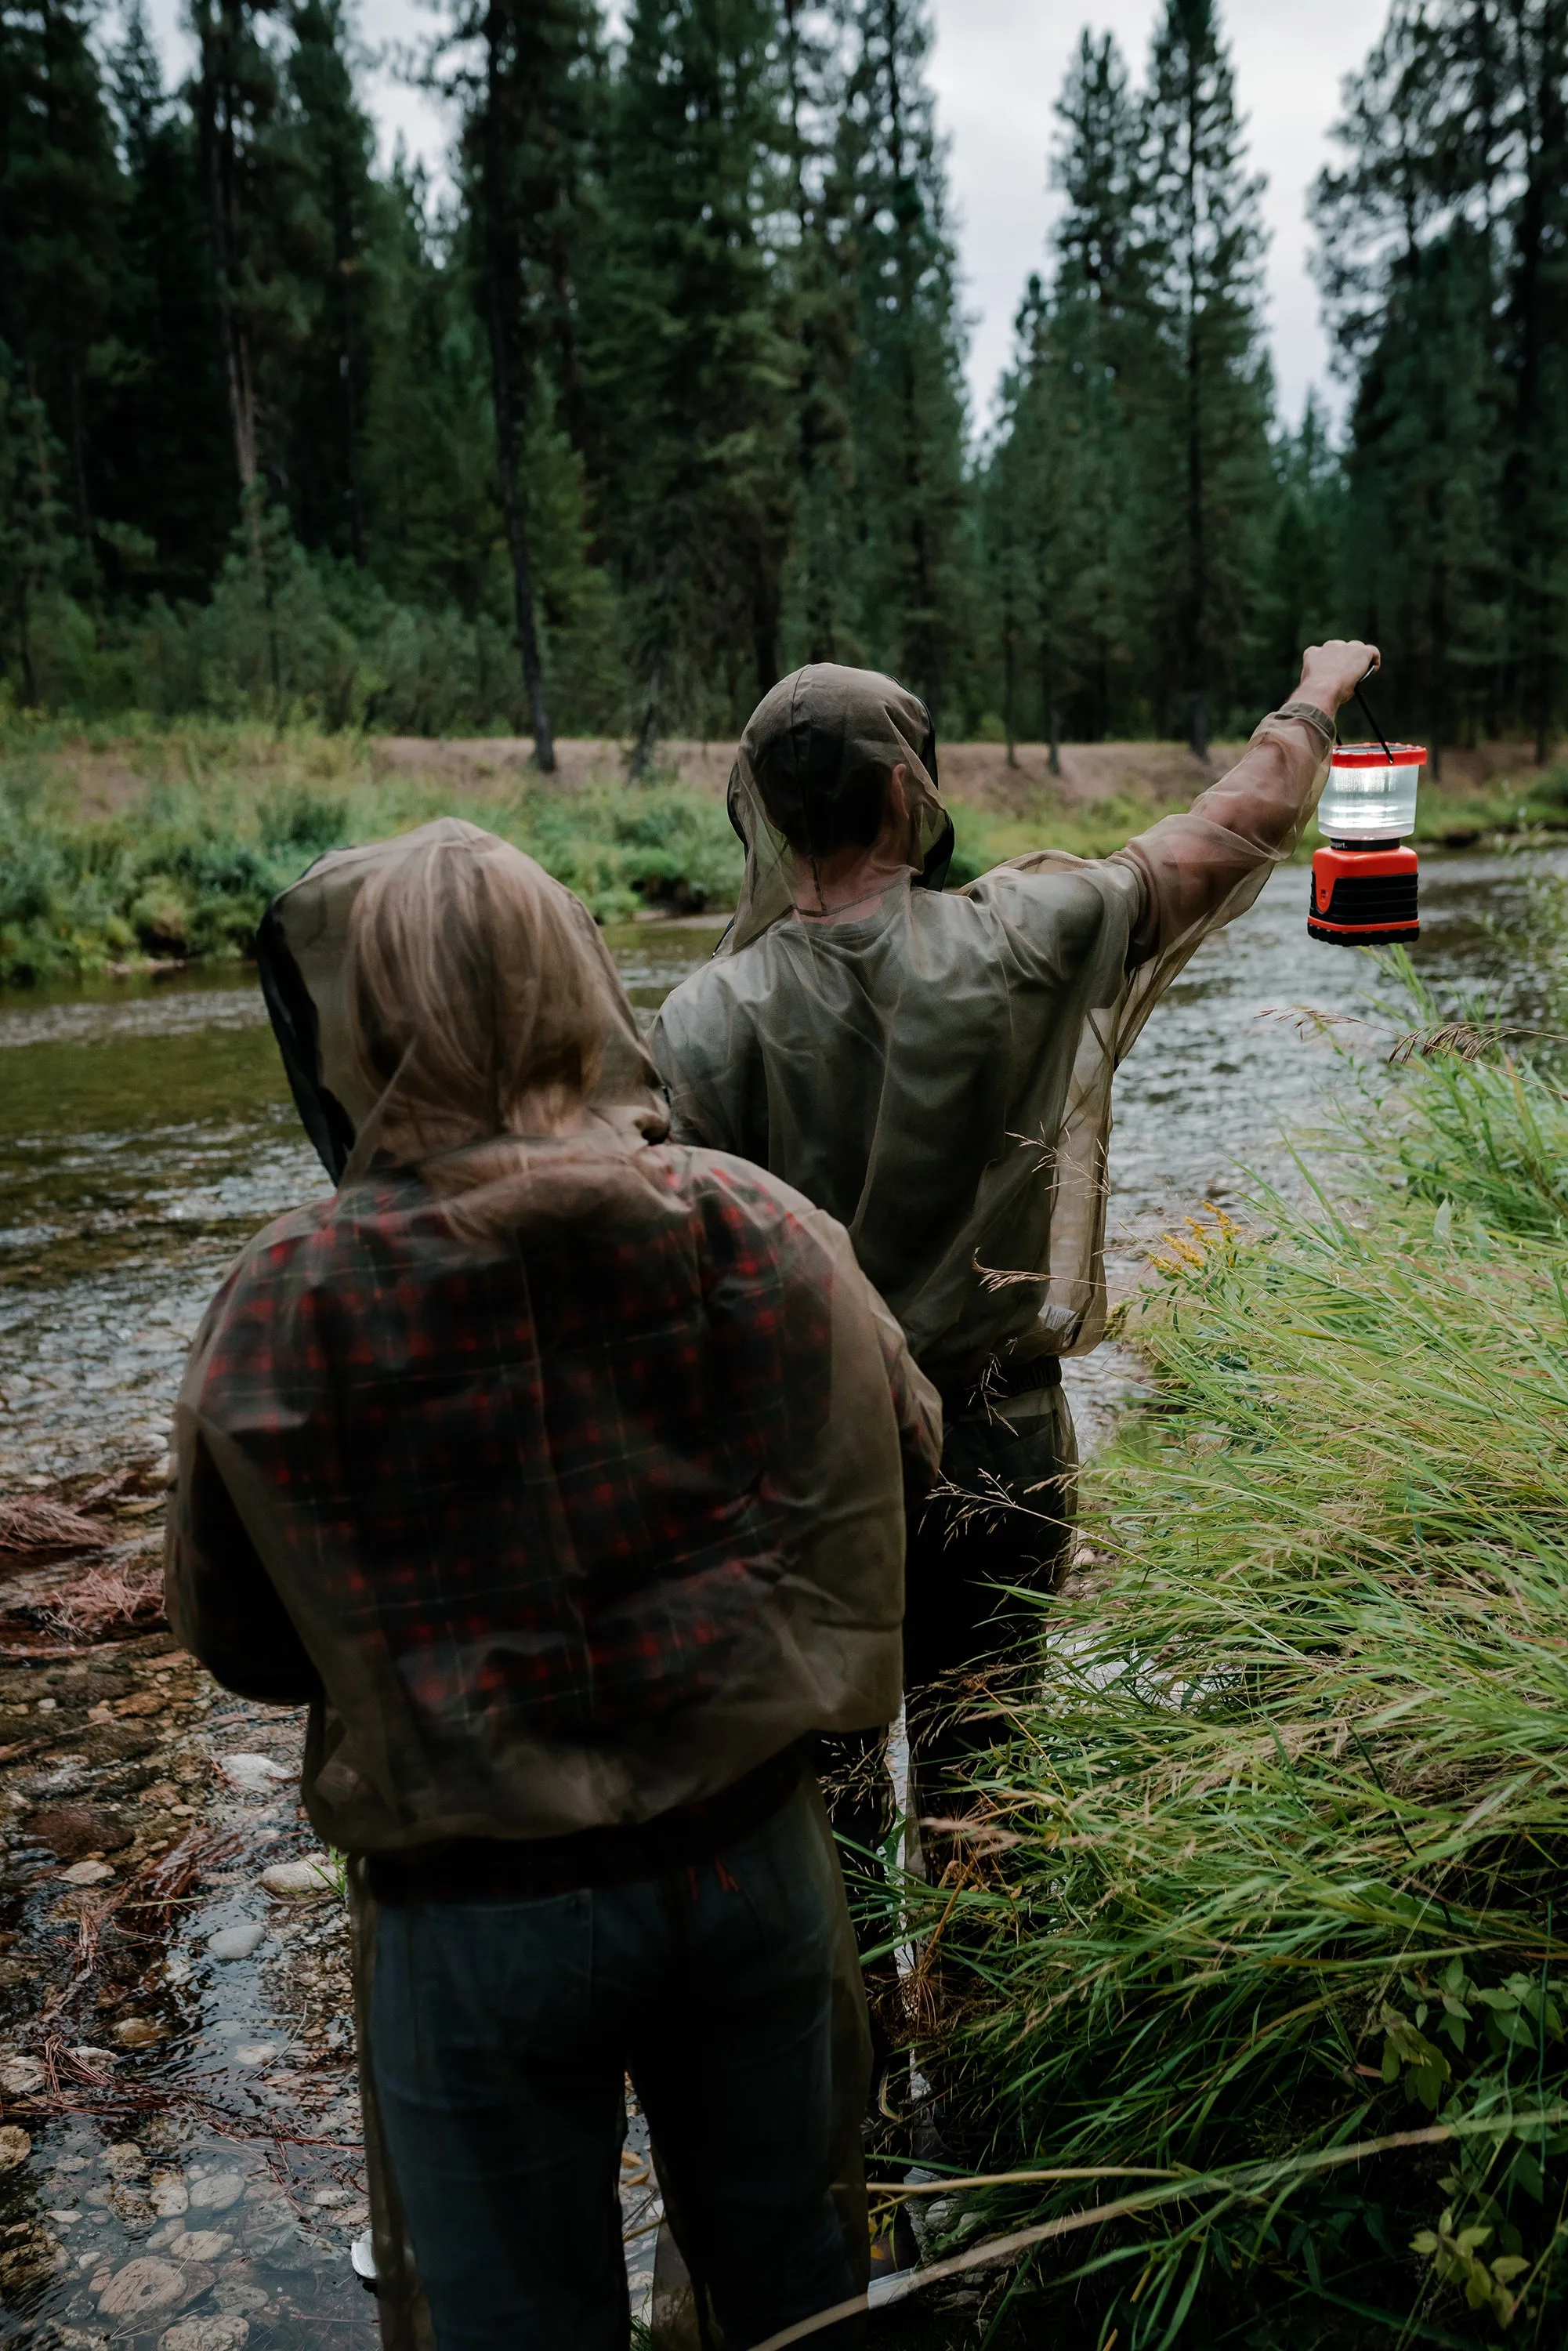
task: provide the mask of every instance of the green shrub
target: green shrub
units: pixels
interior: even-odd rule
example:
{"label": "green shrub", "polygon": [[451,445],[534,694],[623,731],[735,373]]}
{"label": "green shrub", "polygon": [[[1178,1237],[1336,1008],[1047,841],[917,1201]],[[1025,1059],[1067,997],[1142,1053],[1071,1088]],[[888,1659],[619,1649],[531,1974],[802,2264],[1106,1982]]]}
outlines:
{"label": "green shrub", "polygon": [[142,747],[159,779],[140,808],[120,817],[81,821],[49,783],[41,755],[55,745],[55,730],[12,721],[16,754],[0,759],[0,984],[27,984],[104,966],[133,948],[154,957],[233,956],[247,953],[266,904],[327,849],[404,831],[443,812],[463,814],[514,841],[579,894],[601,920],[628,918],[643,906],[697,911],[733,904],[743,860],[721,806],[670,783],[634,788],[610,782],[570,795],[533,782],[504,802],[465,807],[429,777],[371,779],[363,741],[298,728],[277,737],[247,726],[191,727],[151,737]]}

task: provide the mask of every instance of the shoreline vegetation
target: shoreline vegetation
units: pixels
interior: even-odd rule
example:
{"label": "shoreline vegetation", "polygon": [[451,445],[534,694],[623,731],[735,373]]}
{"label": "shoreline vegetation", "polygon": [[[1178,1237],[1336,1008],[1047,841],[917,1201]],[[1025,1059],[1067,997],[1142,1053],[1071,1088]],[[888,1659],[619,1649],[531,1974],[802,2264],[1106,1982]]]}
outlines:
{"label": "shoreline vegetation", "polygon": [[[409,828],[441,813],[463,814],[514,841],[580,896],[601,922],[728,910],[739,883],[742,859],[723,809],[732,748],[720,743],[668,743],[651,781],[628,782],[623,747],[610,740],[559,744],[559,772],[547,779],[529,765],[529,744],[513,737],[444,741],[204,719],[78,723],[0,713],[0,987],[23,987],[246,955],[265,903],[325,850]],[[1234,753],[1218,745],[1207,767],[1168,742],[1062,746],[1060,777],[1050,774],[1044,747],[972,743],[944,747],[941,781],[956,820],[956,883],[1034,846],[1101,855],[1196,794]],[[1424,783],[1416,840],[1430,849],[1568,831],[1568,762],[1537,768],[1521,746],[1448,755],[1447,779]]]}
{"label": "shoreline vegetation", "polygon": [[[949,2010],[979,2174],[1079,2167],[1079,2175],[955,2200],[941,2245],[1069,2221],[988,2285],[991,2339],[1148,2351],[1189,2339],[1272,2347],[1556,2341],[1568,2294],[1568,1099],[1536,1035],[1534,1063],[1473,1008],[1438,1008],[1396,957],[1383,1050],[1350,1063],[1349,1108],[1302,1160],[1303,1197],[1258,1199],[1243,1226],[1207,1211],[1168,1238],[1122,1333],[1144,1356],[1155,1389],[1083,1475],[1078,1573],[1024,1636],[1023,1660],[991,1694],[1007,1729],[981,1775],[985,1810],[956,1885],[905,1890],[948,1965]],[[1086,2230],[1069,2217],[1114,2199],[1124,2217]]]}

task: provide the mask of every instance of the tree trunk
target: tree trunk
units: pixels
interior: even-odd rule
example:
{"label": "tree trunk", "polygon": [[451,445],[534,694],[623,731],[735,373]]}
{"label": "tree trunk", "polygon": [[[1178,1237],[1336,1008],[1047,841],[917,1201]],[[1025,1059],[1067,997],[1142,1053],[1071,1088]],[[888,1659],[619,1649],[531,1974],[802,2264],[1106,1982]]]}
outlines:
{"label": "tree trunk", "polygon": [[1048,738],[1048,769],[1054,778],[1061,775],[1060,748],[1058,737],[1059,717],[1055,691],[1053,656],[1049,637],[1042,636],[1040,643],[1040,684],[1043,727]]}
{"label": "tree trunk", "polygon": [[1205,673],[1207,651],[1207,552],[1205,538],[1202,383],[1197,275],[1197,116],[1198,100],[1196,63],[1189,47],[1186,138],[1186,234],[1187,237],[1186,331],[1186,418],[1187,653],[1186,664],[1190,716],[1189,745],[1196,758],[1207,762],[1208,727]]}
{"label": "tree trunk", "polygon": [[506,226],[501,183],[502,142],[499,108],[497,8],[492,5],[486,21],[488,74],[486,99],[484,193],[487,326],[492,363],[493,400],[500,496],[513,579],[517,642],[532,723],[535,763],[543,773],[554,773],[556,764],[553,735],[548,712],[536,623],[529,547],[517,480],[516,399],[502,266]]}
{"label": "tree trunk", "polygon": [[754,557],[753,598],[753,634],[758,700],[766,695],[780,676],[778,644],[779,617],[779,597],[777,579],[769,567],[764,532],[759,525]]}
{"label": "tree trunk", "polygon": [[37,705],[37,684],[33,656],[30,621],[30,578],[25,567],[19,574],[17,607],[17,638],[24,706],[31,710]]}
{"label": "tree trunk", "polygon": [[1007,748],[1006,765],[1010,768],[1018,768],[1016,744],[1016,642],[1010,602],[1004,606],[1002,643],[1003,656],[1003,713]]}
{"label": "tree trunk", "polygon": [[88,486],[79,370],[73,364],[69,371],[68,390],[72,449],[72,468],[77,523],[84,557],[97,573],[92,553],[94,531]]}
{"label": "tree trunk", "polygon": [[654,658],[651,670],[648,692],[643,716],[629,762],[628,775],[634,781],[645,780],[651,770],[653,752],[658,737],[664,664],[664,655],[662,650]]}
{"label": "tree trunk", "polygon": [[234,168],[232,93],[222,76],[218,35],[210,14],[196,19],[200,47],[199,106],[201,143],[204,152],[208,217],[222,364],[229,410],[235,465],[252,559],[260,574],[259,502],[253,494],[257,473],[255,399],[247,337],[233,304]]}

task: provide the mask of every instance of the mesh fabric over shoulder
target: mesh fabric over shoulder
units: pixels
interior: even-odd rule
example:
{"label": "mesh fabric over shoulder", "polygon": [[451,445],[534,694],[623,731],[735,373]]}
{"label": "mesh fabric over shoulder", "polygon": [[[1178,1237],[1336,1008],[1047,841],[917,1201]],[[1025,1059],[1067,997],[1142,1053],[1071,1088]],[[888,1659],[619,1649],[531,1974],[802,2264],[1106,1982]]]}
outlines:
{"label": "mesh fabric over shoulder", "polygon": [[991,1359],[1082,1353],[1101,1338],[1106,1311],[1103,1257],[1113,1073],[1162,994],[1208,935],[1247,907],[1301,838],[1322,785],[1328,745],[1291,716],[1265,719],[1236,769],[1110,857],[1092,861],[1045,849],[1009,862],[956,892],[911,887],[941,810],[915,747],[925,716],[912,695],[864,672],[810,672],[815,741],[826,709],[836,711],[845,741],[909,768],[914,807],[907,877],[841,917],[795,916],[795,861],[763,805],[755,736],[788,739],[800,681],[788,681],[762,705],[740,747],[733,803],[749,851],[737,918],[717,957],[671,993],[650,1038],[670,1094],[674,1134],[757,1159],[822,1205],[849,1228],[862,1265],[904,1326],[917,1361],[947,1390],[971,1384]]}

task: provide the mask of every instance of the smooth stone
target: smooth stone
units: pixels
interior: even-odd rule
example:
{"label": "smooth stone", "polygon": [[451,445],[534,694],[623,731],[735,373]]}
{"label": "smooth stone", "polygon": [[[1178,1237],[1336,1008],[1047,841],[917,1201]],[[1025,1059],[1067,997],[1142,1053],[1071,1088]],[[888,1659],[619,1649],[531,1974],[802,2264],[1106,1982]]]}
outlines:
{"label": "smooth stone", "polygon": [[183,2231],[169,2239],[166,2249],[172,2257],[182,2262],[214,2262],[231,2249],[235,2241],[231,2235],[221,2231],[204,2230]]}
{"label": "smooth stone", "polygon": [[46,2079],[44,2067],[33,2059],[18,2054],[7,2054],[0,2063],[0,2089],[14,2096],[32,2095],[44,2087]]}
{"label": "smooth stone", "polygon": [[155,2210],[162,2218],[176,2217],[184,2213],[189,2206],[189,2195],[183,2178],[177,2172],[163,2171],[153,2173],[149,2198]]}
{"label": "smooth stone", "polygon": [[84,1859],[61,1871],[59,1875],[61,1881],[73,1886],[87,1887],[106,1883],[113,1879],[116,1872],[107,1861]]}
{"label": "smooth stone", "polygon": [[26,2130],[16,2125],[6,2125],[0,2128],[0,2173],[16,2168],[26,2159],[32,2149],[32,2140]]}
{"label": "smooth stone", "polygon": [[187,2180],[189,2207],[208,2210],[225,2210],[243,2197],[245,2190],[245,2177],[237,2171],[219,2170],[202,2177],[189,2177]]}
{"label": "smooth stone", "polygon": [[161,2335],[159,2351],[240,2351],[250,2333],[248,2319],[236,2313],[204,2314],[178,2322]]}
{"label": "smooth stone", "polygon": [[121,2021],[114,2026],[115,2037],[121,2046],[133,2049],[150,2046],[163,2038],[162,2028],[153,2020],[133,2016]]}
{"label": "smooth stone", "polygon": [[207,1938],[206,1949],[210,1957],[220,1961],[238,1961],[248,1958],[267,1938],[267,1928],[263,1922],[250,1921],[218,1929]]}
{"label": "smooth stone", "polygon": [[267,1892],[282,1898],[299,1899],[318,1899],[337,1893],[338,1889],[329,1865],[313,1860],[301,1859],[271,1865],[260,1874],[259,1884]]}
{"label": "smooth stone", "polygon": [[272,1758],[261,1754],[243,1753],[220,1758],[219,1768],[224,1777],[242,1793],[260,1795],[274,1793],[279,1783],[292,1780],[295,1775],[291,1767],[277,1763]]}
{"label": "smooth stone", "polygon": [[133,2316],[176,2304],[185,2296],[187,2274],[171,2260],[141,2255],[114,2273],[99,2294],[99,2312],[110,2316]]}
{"label": "smooth stone", "polygon": [[214,2290],[213,2300],[220,2311],[232,2314],[266,2312],[269,2307],[268,2298],[264,2290],[240,2278],[225,2277],[220,2279]]}
{"label": "smooth stone", "polygon": [[83,2045],[72,2049],[68,2053],[71,2058],[89,2071],[101,2072],[113,2066],[116,2058],[113,2052],[89,2045]]}

